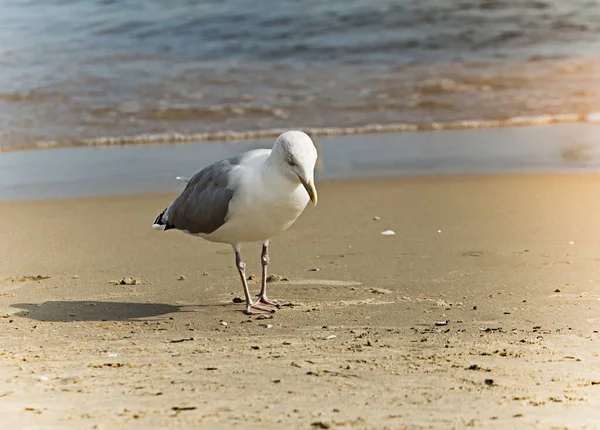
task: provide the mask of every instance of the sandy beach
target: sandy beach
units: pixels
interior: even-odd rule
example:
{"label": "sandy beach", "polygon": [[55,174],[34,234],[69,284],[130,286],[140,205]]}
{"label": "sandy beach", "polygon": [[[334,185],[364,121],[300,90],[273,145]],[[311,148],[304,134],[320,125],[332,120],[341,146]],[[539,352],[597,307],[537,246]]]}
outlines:
{"label": "sandy beach", "polygon": [[[554,175],[455,176],[334,182],[319,185],[320,204],[309,208],[289,231],[272,241],[270,272],[290,279],[270,283],[270,296],[291,300],[295,306],[277,311],[270,320],[246,316],[233,298],[243,297],[230,248],[173,232],[152,232],[151,222],[174,194],[103,197],[1,203],[0,248],[3,257],[0,266],[0,412],[5,428],[34,429],[282,428],[389,429],[486,427],[491,428],[597,428],[600,424],[600,316],[598,269],[600,264],[599,183],[597,175]],[[250,273],[259,273],[259,246],[243,249]],[[120,285],[119,281],[130,276],[134,285]],[[380,235],[390,228],[396,235]]]}
{"label": "sandy beach", "polygon": [[[374,0],[366,2],[226,1],[5,1],[0,11],[0,430],[318,429],[387,430],[412,429],[600,429],[600,2],[584,0],[556,1]],[[248,316],[232,248],[173,231],[154,232],[152,223],[197,231],[176,221],[156,219],[185,185],[176,177],[190,177],[213,163],[256,148],[268,148],[286,130],[302,130],[313,140],[319,159],[306,146],[278,153],[281,164],[318,185],[318,207],[309,206],[288,232],[271,239],[268,298],[292,303],[272,314]],[[282,202],[277,173],[260,182],[242,173],[238,189],[251,190],[230,211],[262,217],[244,204]],[[260,292],[261,243],[241,249],[252,294]],[[210,177],[230,190],[239,176],[225,167]],[[220,217],[226,209],[216,197],[209,208]],[[274,217],[283,223],[289,214],[279,203]]]}

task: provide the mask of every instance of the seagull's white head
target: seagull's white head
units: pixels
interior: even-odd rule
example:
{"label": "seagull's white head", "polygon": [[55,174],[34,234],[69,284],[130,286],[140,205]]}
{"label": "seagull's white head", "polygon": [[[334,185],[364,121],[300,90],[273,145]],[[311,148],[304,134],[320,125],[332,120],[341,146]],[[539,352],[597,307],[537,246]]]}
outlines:
{"label": "seagull's white head", "polygon": [[272,151],[273,158],[276,163],[288,177],[294,181],[301,183],[305,188],[313,204],[316,205],[318,200],[317,191],[314,184],[314,170],[318,155],[315,147],[310,137],[302,131],[286,131],[279,136],[275,142]]}

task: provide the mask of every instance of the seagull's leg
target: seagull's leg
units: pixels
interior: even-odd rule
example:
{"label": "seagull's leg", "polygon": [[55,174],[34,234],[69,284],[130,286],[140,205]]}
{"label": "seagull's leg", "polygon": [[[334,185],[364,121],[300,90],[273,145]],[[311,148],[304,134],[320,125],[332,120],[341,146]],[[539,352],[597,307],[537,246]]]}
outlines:
{"label": "seagull's leg", "polygon": [[285,304],[276,300],[272,300],[267,297],[266,286],[267,288],[267,267],[269,263],[268,248],[269,241],[268,240],[263,244],[261,256],[262,272],[261,290],[258,297],[258,303],[268,304],[277,307]]}
{"label": "seagull's leg", "polygon": [[234,245],[233,247],[235,251],[236,261],[236,266],[240,275],[244,290],[247,305],[245,313],[250,315],[254,314],[258,314],[269,313],[274,311],[274,306],[264,303],[258,303],[260,302],[253,303],[251,299],[245,273],[246,264],[241,260],[240,249],[240,245]]}

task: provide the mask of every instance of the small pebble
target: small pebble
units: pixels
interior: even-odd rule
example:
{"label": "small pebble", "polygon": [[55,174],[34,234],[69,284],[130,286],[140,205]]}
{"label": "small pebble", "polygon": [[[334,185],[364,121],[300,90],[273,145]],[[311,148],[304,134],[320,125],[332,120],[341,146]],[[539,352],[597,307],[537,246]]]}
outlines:
{"label": "small pebble", "polygon": [[119,280],[111,280],[107,282],[114,285],[137,285],[141,284],[141,283],[140,279],[131,277],[127,277]]}
{"label": "small pebble", "polygon": [[223,321],[222,322],[221,320],[220,325],[225,326],[229,325],[226,323],[228,322]]}
{"label": "small pebble", "polygon": [[287,276],[274,274],[269,274],[266,279],[266,282],[272,282],[285,281],[289,281],[289,279]]}
{"label": "small pebble", "polygon": [[379,216],[375,216],[374,215],[373,220],[378,221],[381,219]]}
{"label": "small pebble", "polygon": [[333,335],[328,335],[326,338],[327,340],[334,339],[338,336],[331,334]]}
{"label": "small pebble", "polygon": [[388,236],[395,235],[396,233],[392,230],[386,230],[381,232],[381,235]]}
{"label": "small pebble", "polygon": [[256,317],[257,320],[272,319],[273,317],[273,315],[271,314],[261,314]]}

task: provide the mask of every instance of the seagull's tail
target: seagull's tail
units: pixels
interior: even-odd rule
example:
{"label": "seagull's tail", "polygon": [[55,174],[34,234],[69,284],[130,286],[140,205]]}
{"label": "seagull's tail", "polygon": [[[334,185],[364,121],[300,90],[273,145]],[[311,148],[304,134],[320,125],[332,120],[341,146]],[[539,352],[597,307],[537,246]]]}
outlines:
{"label": "seagull's tail", "polygon": [[152,226],[153,229],[159,231],[164,231],[173,228],[164,217],[166,210],[166,209],[162,212],[161,212],[155,220]]}

